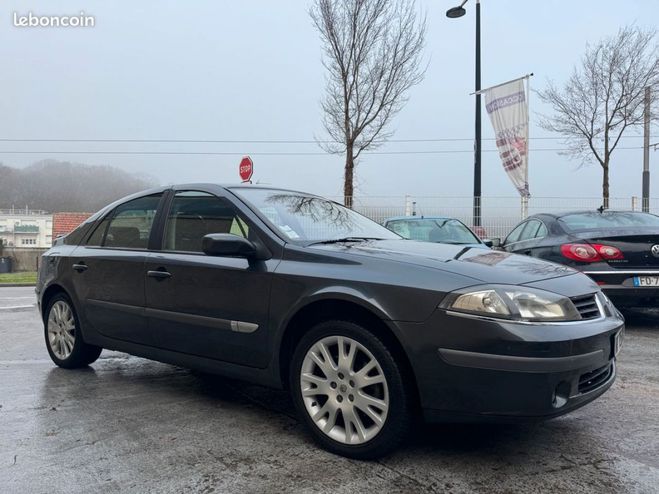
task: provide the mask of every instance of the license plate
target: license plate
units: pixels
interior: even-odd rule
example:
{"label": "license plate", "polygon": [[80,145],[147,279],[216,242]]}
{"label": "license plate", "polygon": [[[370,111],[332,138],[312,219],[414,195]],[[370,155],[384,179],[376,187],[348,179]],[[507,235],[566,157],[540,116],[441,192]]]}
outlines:
{"label": "license plate", "polygon": [[613,353],[616,358],[621,348],[624,337],[624,328],[617,333],[613,336]]}
{"label": "license plate", "polygon": [[633,279],[633,283],[635,287],[659,287],[659,276],[635,276]]}

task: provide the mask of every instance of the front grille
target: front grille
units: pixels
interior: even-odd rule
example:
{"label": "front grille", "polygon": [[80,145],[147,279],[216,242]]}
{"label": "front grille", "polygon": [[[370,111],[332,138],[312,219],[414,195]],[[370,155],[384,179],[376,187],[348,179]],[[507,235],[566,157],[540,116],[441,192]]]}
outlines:
{"label": "front grille", "polygon": [[612,364],[609,364],[603,367],[581,375],[579,379],[578,389],[579,393],[586,393],[597,388],[608,380],[612,372]]}
{"label": "front grille", "polygon": [[595,294],[588,295],[570,298],[576,308],[580,314],[582,319],[593,319],[597,318],[601,315],[599,306]]}

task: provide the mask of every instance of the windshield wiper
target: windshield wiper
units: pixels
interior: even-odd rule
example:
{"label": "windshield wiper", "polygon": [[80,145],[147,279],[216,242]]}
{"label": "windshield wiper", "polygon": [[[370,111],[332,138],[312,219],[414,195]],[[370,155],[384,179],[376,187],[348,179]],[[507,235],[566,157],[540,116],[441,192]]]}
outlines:
{"label": "windshield wiper", "polygon": [[372,240],[383,240],[382,238],[372,237],[367,237],[350,236],[346,237],[325,240],[313,242],[307,245],[329,244],[349,242],[362,242]]}

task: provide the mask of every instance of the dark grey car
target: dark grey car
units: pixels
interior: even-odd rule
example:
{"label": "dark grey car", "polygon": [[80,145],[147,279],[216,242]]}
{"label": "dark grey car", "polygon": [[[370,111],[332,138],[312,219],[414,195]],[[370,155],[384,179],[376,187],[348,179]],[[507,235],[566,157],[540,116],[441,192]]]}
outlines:
{"label": "dark grey car", "polygon": [[463,246],[409,241],[336,203],[309,194],[251,186],[223,187],[207,183],[153,189],[124,199],[103,209],[44,254],[37,290],[48,352],[58,366],[72,368],[92,364],[106,348],[289,390],[299,414],[317,440],[330,451],[358,458],[373,458],[391,451],[404,437],[419,413],[428,420],[516,420],[558,416],[590,402],[610,387],[615,377],[615,359],[624,327],[623,319],[593,281],[571,268],[523,256]]}

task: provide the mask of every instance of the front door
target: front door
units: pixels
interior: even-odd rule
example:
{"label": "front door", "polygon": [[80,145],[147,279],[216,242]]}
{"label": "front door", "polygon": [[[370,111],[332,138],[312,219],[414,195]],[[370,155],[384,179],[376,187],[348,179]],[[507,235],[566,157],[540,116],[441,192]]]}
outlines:
{"label": "front door", "polygon": [[276,261],[256,261],[243,258],[206,256],[202,251],[202,238],[208,233],[233,233],[255,241],[259,234],[253,224],[243,216],[229,199],[200,191],[179,191],[173,197],[165,220],[161,250],[150,254],[147,261],[146,296],[148,319],[160,347],[174,351],[257,367],[264,367],[267,363],[266,341],[271,277]]}

